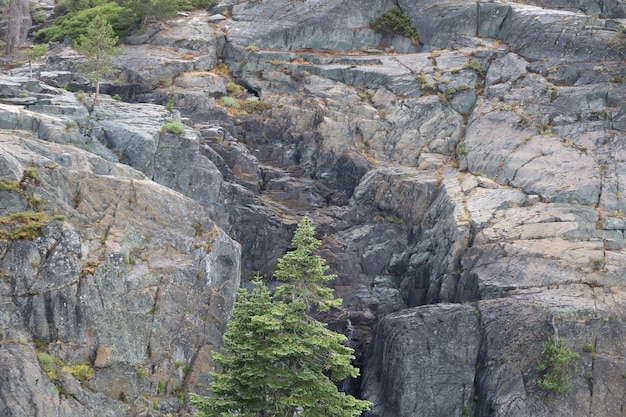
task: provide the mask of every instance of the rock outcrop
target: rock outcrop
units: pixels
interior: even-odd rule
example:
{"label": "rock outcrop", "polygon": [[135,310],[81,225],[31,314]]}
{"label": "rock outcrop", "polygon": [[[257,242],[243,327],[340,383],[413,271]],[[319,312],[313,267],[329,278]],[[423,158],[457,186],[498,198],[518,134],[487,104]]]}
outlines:
{"label": "rock outcrop", "polygon": [[[206,12],[195,12],[126,39],[125,54],[115,63],[121,72],[102,89],[122,96],[126,103],[103,98],[99,105],[48,85],[61,80],[74,90],[89,88],[76,71],[77,56],[59,48],[41,70],[43,83],[23,78],[0,78],[1,175],[0,216],[33,211],[47,213],[35,239],[6,239],[0,246],[0,264],[4,278],[0,352],[4,375],[24,375],[5,380],[0,403],[8,415],[77,415],[138,415],[152,407],[158,415],[189,413],[183,394],[206,391],[211,351],[218,346],[239,281],[258,271],[270,277],[277,258],[283,254],[300,215],[310,215],[324,244],[321,252],[338,276],[333,288],[344,300],[343,312],[327,318],[335,329],[348,329],[363,377],[345,384],[346,389],[376,403],[369,416],[616,416],[624,413],[625,403],[625,199],[622,193],[625,131],[624,3],[620,1],[495,3],[447,1],[284,0],[257,2],[224,0]],[[556,333],[580,356],[570,380],[572,391],[564,396],[539,390],[541,344]],[[419,34],[419,46],[400,36],[375,34],[368,23],[395,4],[406,12]],[[45,374],[45,352],[67,367],[52,380]],[[88,364],[95,376],[85,382],[71,365]],[[179,122],[183,134],[166,133],[163,124]],[[22,223],[14,218],[1,229],[14,233]],[[174,109],[162,107],[173,98]]]}
{"label": "rock outcrop", "polygon": [[[1,348],[3,357],[16,359],[2,362],[7,385],[3,383],[2,403],[7,415],[131,415],[130,410],[158,408],[166,413],[172,406],[155,398],[196,387],[198,381],[206,381],[211,351],[219,345],[239,284],[241,247],[214,224],[206,207],[183,195],[150,180],[139,171],[66,144],[69,130],[75,130],[75,139],[83,138],[76,125],[69,126],[56,116],[17,109],[15,121],[38,120],[39,126],[33,128],[41,139],[29,132],[30,126],[2,134],[0,152],[4,180],[1,193],[2,235],[0,266],[3,278],[0,291],[2,299]],[[82,384],[71,375],[74,366],[82,364],[92,369],[93,375]],[[46,377],[43,354],[53,357],[54,377]],[[15,235],[22,230],[33,230],[32,236]],[[133,111],[111,100],[111,107]],[[73,94],[57,92],[72,102]]]}

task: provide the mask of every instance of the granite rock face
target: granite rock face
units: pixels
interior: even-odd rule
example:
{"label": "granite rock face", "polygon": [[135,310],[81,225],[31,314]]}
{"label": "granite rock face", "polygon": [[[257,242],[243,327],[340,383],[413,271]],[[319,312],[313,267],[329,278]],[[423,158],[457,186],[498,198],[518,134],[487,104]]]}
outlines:
{"label": "granite rock face", "polygon": [[[3,167],[12,167],[0,197],[3,219],[12,219],[4,224],[0,254],[2,311],[1,330],[3,357],[16,359],[3,362],[8,385],[3,384],[2,403],[7,415],[131,415],[130,409],[153,409],[148,397],[169,395],[206,379],[206,374],[192,374],[187,371],[196,363],[206,363],[212,349],[219,345],[239,284],[241,247],[215,225],[205,207],[191,199],[149,180],[142,173],[122,164],[113,163],[75,147],[43,141],[23,130],[19,135],[3,133],[0,156]],[[42,210],[62,217],[46,217],[33,239],[5,238],[24,226],[17,216],[30,210]],[[85,364],[95,373],[81,384],[70,372],[79,364]],[[55,376],[50,378],[43,372],[45,355],[54,359]]]}
{"label": "granite rock face", "polygon": [[[475,2],[324,0],[254,2],[223,0],[206,12],[197,11],[126,40],[125,53],[116,63],[120,73],[102,88],[127,100],[119,103],[104,96],[98,105],[47,84],[66,79],[74,90],[87,89],[74,64],[78,58],[65,48],[56,50],[41,70],[44,83],[22,77],[0,77],[1,187],[0,216],[39,210],[49,214],[36,239],[5,239],[0,246],[0,267],[3,275],[1,332],[2,375],[23,374],[1,393],[0,409],[11,415],[77,415],[146,415],[188,414],[192,411],[178,393],[206,392],[212,350],[218,347],[239,280],[259,271],[270,279],[276,260],[288,249],[291,235],[301,215],[309,214],[324,245],[320,251],[338,276],[333,288],[344,300],[343,311],[327,318],[333,328],[347,332],[363,377],[343,385],[348,391],[376,403],[369,416],[616,416],[624,409],[626,361],[624,326],[626,260],[624,180],[625,100],[623,1],[491,3]],[[570,377],[571,392],[563,396],[539,390],[541,344],[557,333],[581,357]],[[416,46],[400,36],[375,34],[367,25],[395,3],[407,13],[421,40]],[[45,352],[68,366],[51,382],[36,358]],[[96,374],[86,382],[69,373],[72,365],[88,363]],[[167,133],[164,123],[179,123],[182,134]],[[239,108],[225,106],[225,96],[238,100]],[[160,106],[173,98],[174,108]]]}

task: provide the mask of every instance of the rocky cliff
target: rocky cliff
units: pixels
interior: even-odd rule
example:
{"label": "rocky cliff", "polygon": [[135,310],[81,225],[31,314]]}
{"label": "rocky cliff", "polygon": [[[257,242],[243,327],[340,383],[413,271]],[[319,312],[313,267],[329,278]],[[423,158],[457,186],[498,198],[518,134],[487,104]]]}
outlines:
{"label": "rocky cliff", "polygon": [[[211,351],[218,346],[239,282],[257,271],[270,276],[277,258],[283,254],[299,216],[309,214],[324,242],[322,253],[338,276],[334,289],[344,300],[343,311],[325,319],[349,334],[363,378],[345,383],[345,388],[375,403],[371,417],[446,416],[619,416],[626,410],[626,316],[624,211],[626,92],[623,2],[524,2],[313,0],[223,1],[206,12],[199,10],[125,39],[124,55],[115,62],[120,72],[102,88],[124,100],[105,99],[93,106],[73,52],[60,46],[38,70],[40,80],[27,79],[28,68],[15,68],[0,80],[0,169],[1,367],[0,414],[13,416],[188,415],[187,392],[206,393]],[[542,343],[556,333],[579,355],[568,394],[547,393],[537,386]],[[408,14],[421,39],[418,45],[399,35],[374,33],[368,23],[396,4]],[[184,133],[168,133],[164,123],[180,123]]]}

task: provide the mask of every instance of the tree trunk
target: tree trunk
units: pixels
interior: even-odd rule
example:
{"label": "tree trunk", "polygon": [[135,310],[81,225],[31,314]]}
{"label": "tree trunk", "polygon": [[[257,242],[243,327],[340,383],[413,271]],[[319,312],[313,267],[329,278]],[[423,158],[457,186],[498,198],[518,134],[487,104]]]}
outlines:
{"label": "tree trunk", "polygon": [[25,40],[31,25],[31,19],[28,0],[10,0],[8,7],[8,24],[6,38],[6,53],[10,54],[14,53],[16,49],[20,47]]}

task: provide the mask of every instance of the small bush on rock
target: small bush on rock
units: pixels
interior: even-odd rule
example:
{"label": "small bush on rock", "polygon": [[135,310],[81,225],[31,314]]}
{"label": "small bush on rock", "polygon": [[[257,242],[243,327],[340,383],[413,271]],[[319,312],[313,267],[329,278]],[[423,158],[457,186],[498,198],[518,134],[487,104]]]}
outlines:
{"label": "small bush on rock", "polygon": [[386,11],[377,19],[370,22],[372,29],[378,33],[385,34],[394,34],[401,35],[411,40],[413,44],[419,44],[419,37],[416,29],[412,26],[408,15],[397,6],[394,6]]}
{"label": "small bush on rock", "polygon": [[220,99],[223,106],[234,109],[239,109],[241,108],[241,104],[237,98],[229,96],[225,96]]}
{"label": "small bush on rock", "polygon": [[565,347],[565,340],[561,338],[556,340],[551,336],[547,341],[543,343],[542,358],[536,369],[541,372],[542,376],[538,382],[539,388],[546,391],[553,391],[560,394],[571,392],[571,387],[569,384],[568,375],[575,371],[569,367],[572,361],[582,359],[581,355]]}

